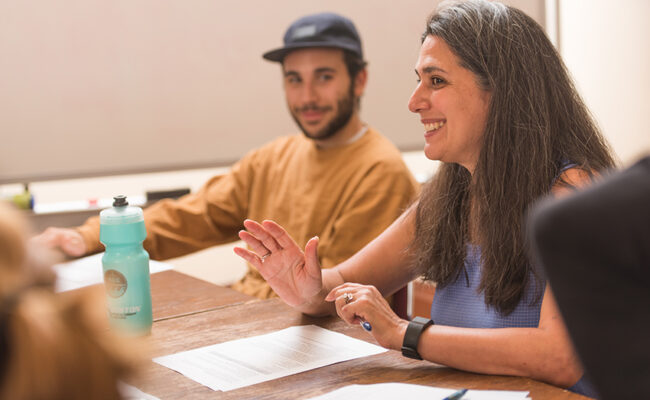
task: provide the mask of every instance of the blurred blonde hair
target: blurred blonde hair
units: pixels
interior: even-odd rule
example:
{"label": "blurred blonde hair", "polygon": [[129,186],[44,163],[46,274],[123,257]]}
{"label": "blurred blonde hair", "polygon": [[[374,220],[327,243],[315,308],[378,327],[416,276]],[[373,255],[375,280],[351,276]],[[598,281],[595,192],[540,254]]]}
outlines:
{"label": "blurred blonde hair", "polygon": [[118,380],[132,373],[135,367],[130,349],[109,331],[102,305],[103,294],[100,288],[55,294],[54,289],[55,276],[44,252],[28,244],[26,224],[19,213],[0,201],[0,399],[120,399],[117,384]]}

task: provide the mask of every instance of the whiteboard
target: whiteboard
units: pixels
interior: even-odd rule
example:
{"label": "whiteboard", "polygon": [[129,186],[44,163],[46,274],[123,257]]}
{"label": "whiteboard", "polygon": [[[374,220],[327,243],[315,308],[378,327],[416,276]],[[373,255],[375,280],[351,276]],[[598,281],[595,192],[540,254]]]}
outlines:
{"label": "whiteboard", "polygon": [[[416,115],[409,113],[406,103],[415,85],[414,65],[426,19],[436,5],[432,0],[411,0],[399,2],[387,0],[242,0],[0,0],[0,183],[22,182],[203,167],[230,164],[248,151],[280,136],[299,132],[286,108],[279,64],[263,61],[261,53],[281,45],[284,31],[292,21],[305,14],[331,10],[353,19],[360,33],[369,65],[369,81],[362,102],[361,118],[405,150],[423,148],[422,128]],[[531,1],[511,1],[539,21],[543,21],[543,0]]]}

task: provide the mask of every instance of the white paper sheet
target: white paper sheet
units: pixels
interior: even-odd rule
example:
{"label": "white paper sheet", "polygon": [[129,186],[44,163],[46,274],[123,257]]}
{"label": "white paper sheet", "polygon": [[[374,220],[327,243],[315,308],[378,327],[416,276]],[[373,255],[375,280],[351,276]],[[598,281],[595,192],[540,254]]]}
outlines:
{"label": "white paper sheet", "polygon": [[129,385],[123,382],[118,382],[118,390],[122,396],[122,400],[160,400],[159,398],[141,391],[137,388],[131,385]]}
{"label": "white paper sheet", "polygon": [[[441,400],[458,390],[420,385],[397,383],[381,383],[383,384],[359,385],[350,385],[333,391],[323,395],[312,398],[309,400],[336,400],[355,399],[392,400],[402,398],[424,399],[431,400]],[[529,391],[504,391],[482,390],[468,390],[461,400],[530,400]]]}
{"label": "white paper sheet", "polygon": [[335,332],[312,325],[293,327],[263,335],[232,341],[156,358],[153,361],[176,371],[214,390],[226,391],[290,375],[328,365],[352,359],[382,353],[387,349]]}
{"label": "white paper sheet", "polygon": [[[100,253],[67,262],[54,265],[54,270],[57,274],[56,291],[61,292],[75,289],[103,282],[102,264],[101,259],[104,253]],[[150,260],[149,265],[151,274],[174,268],[171,264]]]}

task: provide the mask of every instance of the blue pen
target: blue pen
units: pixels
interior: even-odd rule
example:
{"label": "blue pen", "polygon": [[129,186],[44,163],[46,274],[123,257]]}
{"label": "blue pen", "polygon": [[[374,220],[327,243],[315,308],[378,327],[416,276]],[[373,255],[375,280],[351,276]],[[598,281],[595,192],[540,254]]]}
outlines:
{"label": "blue pen", "polygon": [[443,400],[458,400],[462,398],[468,390],[469,389],[461,389],[444,398]]}
{"label": "blue pen", "polygon": [[363,329],[369,332],[372,330],[372,327],[370,323],[366,321],[362,320],[360,323]]}

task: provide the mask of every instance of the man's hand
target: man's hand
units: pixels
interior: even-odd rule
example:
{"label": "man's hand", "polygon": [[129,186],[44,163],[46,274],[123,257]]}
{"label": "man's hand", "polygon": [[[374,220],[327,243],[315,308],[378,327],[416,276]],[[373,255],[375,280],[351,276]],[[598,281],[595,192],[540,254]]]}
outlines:
{"label": "man's hand", "polygon": [[84,255],[87,250],[86,245],[80,233],[73,229],[65,228],[60,228],[50,227],[40,234],[35,236],[31,240],[33,242],[46,247],[54,249],[60,249],[66,256],[77,257]]}

